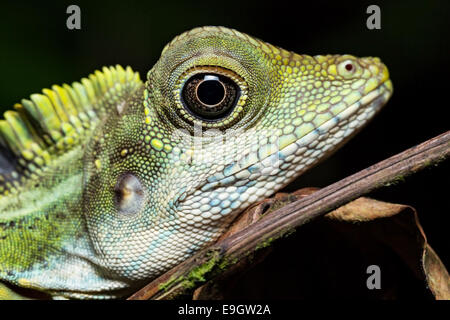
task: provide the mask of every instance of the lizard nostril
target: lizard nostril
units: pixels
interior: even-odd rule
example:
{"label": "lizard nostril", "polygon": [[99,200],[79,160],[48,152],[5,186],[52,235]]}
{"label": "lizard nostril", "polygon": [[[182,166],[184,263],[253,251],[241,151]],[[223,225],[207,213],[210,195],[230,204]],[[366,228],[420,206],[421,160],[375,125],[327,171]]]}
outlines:
{"label": "lizard nostril", "polygon": [[358,62],[354,61],[354,58],[350,58],[352,59],[347,59],[339,63],[337,67],[339,75],[346,79],[350,79],[354,77],[358,74],[358,70],[360,69]]}

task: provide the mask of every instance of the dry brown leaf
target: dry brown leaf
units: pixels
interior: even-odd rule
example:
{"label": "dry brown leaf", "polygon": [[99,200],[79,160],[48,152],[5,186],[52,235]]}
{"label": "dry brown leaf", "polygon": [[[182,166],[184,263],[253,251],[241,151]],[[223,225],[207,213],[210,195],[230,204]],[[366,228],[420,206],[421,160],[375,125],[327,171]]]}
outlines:
{"label": "dry brown leaf", "polygon": [[[419,222],[417,212],[413,207],[405,205],[389,203],[363,197],[361,197],[329,213],[325,217],[342,221],[357,222],[369,222],[376,219],[384,219],[396,216],[395,219],[391,219],[388,223],[396,224],[400,226],[404,233],[414,235],[410,237],[412,245],[415,237],[416,239],[417,253],[421,252],[421,264],[423,273],[429,289],[431,290],[436,299],[440,299],[450,300],[450,277],[444,265],[435,252],[427,242],[426,236]],[[401,255],[405,256],[405,252],[397,252]],[[392,240],[391,245],[395,246],[394,240]],[[398,246],[395,251],[401,250]],[[415,265],[415,263],[411,263],[410,266]]]}
{"label": "dry brown leaf", "polygon": [[[351,202],[331,212],[319,220],[328,221],[339,234],[349,235],[353,242],[364,250],[371,245],[366,245],[367,238],[382,244],[395,252],[410,270],[415,277],[423,281],[436,299],[450,299],[450,277],[445,267],[437,255],[427,242],[425,234],[418,220],[417,213],[414,208],[406,205],[389,203],[368,198],[362,197]],[[212,281],[197,289],[194,294],[194,299],[221,299],[227,297],[226,291],[238,283],[240,278],[237,274],[242,274],[247,270],[263,260],[270,251],[266,249],[259,252],[240,262],[234,267]],[[264,218],[265,214],[310,194],[318,189],[312,188],[305,188],[289,194],[279,193],[272,198],[267,199],[247,209],[233,224],[227,233],[223,235],[222,240],[256,221]],[[393,289],[385,294],[384,298],[395,298],[395,290]]]}

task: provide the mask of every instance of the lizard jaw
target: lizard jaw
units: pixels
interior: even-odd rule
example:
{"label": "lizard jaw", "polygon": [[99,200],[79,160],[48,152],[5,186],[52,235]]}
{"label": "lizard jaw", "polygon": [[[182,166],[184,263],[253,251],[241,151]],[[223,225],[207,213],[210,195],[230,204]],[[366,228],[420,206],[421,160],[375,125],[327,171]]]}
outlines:
{"label": "lizard jaw", "polygon": [[[337,149],[364,126],[373,115],[380,110],[390,97],[392,93],[392,85],[389,79],[381,84],[359,100],[340,113],[338,117],[334,117],[306,135],[276,152],[255,163],[239,167],[239,162],[210,177],[201,185],[177,203],[177,209],[180,219],[189,219],[197,217],[211,228],[208,234],[212,242],[226,230],[229,223],[241,212],[252,204],[270,196],[282,188]],[[230,170],[239,169],[229,175],[224,175],[226,169]],[[202,200],[210,199],[206,202]]]}
{"label": "lizard jaw", "polygon": [[[348,122],[347,131],[353,131],[357,127],[362,128],[372,116],[382,108],[392,95],[392,82],[388,79],[360,99],[332,118],[303,136],[299,139],[288,144],[283,145],[280,141],[272,153],[268,154],[263,158],[254,157],[251,161],[243,162],[236,160],[234,164],[230,165],[221,172],[208,178],[206,182],[200,185],[201,192],[211,191],[221,187],[225,187],[235,185],[237,180],[241,177],[250,179],[258,177],[256,175],[269,175],[273,174],[274,167],[281,165],[286,158],[294,154],[298,156],[302,148],[308,147],[311,148],[313,143],[321,134],[329,132],[334,127],[342,127]],[[339,146],[349,138],[346,132],[341,131],[346,140],[339,143],[329,143],[328,146],[336,146],[329,151],[335,151]],[[303,170],[298,170],[302,172],[310,168],[310,165]],[[246,171],[250,171],[250,175],[243,174]],[[231,179],[232,175],[238,178],[236,179]],[[338,124],[344,120],[344,124]],[[265,170],[265,168],[270,168],[271,170]],[[317,158],[321,158],[318,154]]]}

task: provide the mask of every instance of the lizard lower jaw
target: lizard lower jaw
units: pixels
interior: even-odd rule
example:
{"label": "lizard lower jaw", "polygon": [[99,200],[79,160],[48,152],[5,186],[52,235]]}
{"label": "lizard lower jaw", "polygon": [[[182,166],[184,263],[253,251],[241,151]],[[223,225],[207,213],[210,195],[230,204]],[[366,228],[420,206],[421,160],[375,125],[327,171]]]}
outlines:
{"label": "lizard lower jaw", "polygon": [[393,92],[393,88],[391,80],[387,79],[387,80],[383,82],[376,88],[363,97],[359,102],[361,105],[360,107],[378,108],[383,106],[391,96]]}
{"label": "lizard lower jaw", "polygon": [[[388,79],[378,86],[364,96],[358,101],[352,104],[336,115],[296,140],[286,144],[280,143],[281,137],[279,137],[278,145],[275,145],[272,151],[262,156],[248,157],[252,160],[243,163],[237,158],[229,172],[220,172],[209,178],[207,182],[201,186],[202,192],[212,191],[217,189],[235,185],[239,187],[245,184],[243,181],[257,179],[262,175],[268,176],[277,175],[281,172],[285,171],[284,167],[286,162],[290,162],[293,166],[300,165],[299,171],[302,172],[312,166],[317,158],[320,158],[320,154],[324,152],[330,152],[336,149],[341,145],[343,140],[351,134],[357,128],[361,128],[377,112],[382,108],[392,94],[392,82]],[[326,140],[327,143],[323,142],[316,146],[321,139]],[[329,133],[336,127],[337,132]],[[294,161],[290,161],[294,157]]]}
{"label": "lizard lower jaw", "polygon": [[[216,226],[217,236],[235,216],[250,205],[272,195],[337,149],[366,124],[382,107],[392,94],[392,84],[387,80],[333,117],[297,138],[290,140],[286,143],[280,138],[274,148],[267,148],[268,145],[260,145],[258,150],[227,164],[224,168],[207,178],[192,195],[185,198],[177,204],[178,212],[201,217],[205,224],[207,221]],[[283,137],[293,137],[293,132]],[[268,152],[260,152],[263,150],[271,150]],[[209,201],[202,201],[205,197]],[[202,202],[201,206],[195,205]]]}

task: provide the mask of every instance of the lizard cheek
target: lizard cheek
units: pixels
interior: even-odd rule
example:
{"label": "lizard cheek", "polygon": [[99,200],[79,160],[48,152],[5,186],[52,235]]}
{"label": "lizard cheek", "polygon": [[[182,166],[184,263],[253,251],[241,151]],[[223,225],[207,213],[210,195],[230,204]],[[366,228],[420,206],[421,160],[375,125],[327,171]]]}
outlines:
{"label": "lizard cheek", "polygon": [[118,181],[114,189],[115,202],[119,213],[125,216],[133,215],[139,212],[144,202],[144,192],[143,187],[141,183],[137,177],[129,173],[127,173],[119,177]]}

